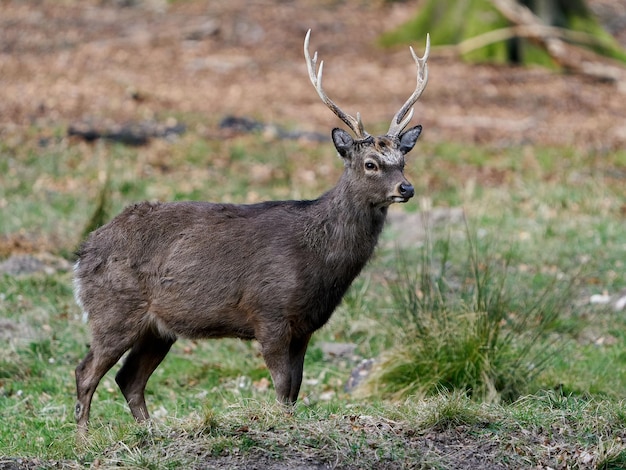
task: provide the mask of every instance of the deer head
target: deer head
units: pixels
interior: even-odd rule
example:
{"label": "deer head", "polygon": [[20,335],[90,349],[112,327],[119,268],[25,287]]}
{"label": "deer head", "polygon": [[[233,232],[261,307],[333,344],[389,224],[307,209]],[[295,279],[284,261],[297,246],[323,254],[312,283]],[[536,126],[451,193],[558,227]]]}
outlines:
{"label": "deer head", "polygon": [[380,184],[368,187],[389,188],[385,194],[368,194],[371,204],[385,206],[395,202],[407,202],[414,194],[414,188],[404,177],[402,173],[404,166],[404,157],[414,146],[422,130],[420,125],[404,130],[413,117],[413,106],[418,100],[426,86],[428,79],[427,61],[430,48],[430,39],[427,34],[425,54],[419,58],[411,46],[410,50],[417,67],[417,84],[413,93],[393,117],[388,131],[384,136],[373,137],[365,131],[360,114],[356,113],[356,118],[342,111],[327,95],[322,86],[323,60],[317,66],[317,51],[311,56],[309,52],[310,30],[306,34],[304,45],[304,53],[310,79],[322,101],[354,132],[356,140],[345,130],[335,128],[332,132],[332,140],[347,169],[353,173],[352,179],[363,178],[388,178],[391,185]]}

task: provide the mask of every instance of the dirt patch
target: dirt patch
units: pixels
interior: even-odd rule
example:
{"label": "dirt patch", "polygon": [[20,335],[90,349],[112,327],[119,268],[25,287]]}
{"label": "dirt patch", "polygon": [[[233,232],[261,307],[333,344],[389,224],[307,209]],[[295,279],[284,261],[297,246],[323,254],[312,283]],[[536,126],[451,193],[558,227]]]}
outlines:
{"label": "dirt patch", "polygon": [[70,270],[71,266],[69,262],[63,258],[57,257],[48,253],[43,252],[35,255],[23,254],[14,254],[0,262],[0,274],[16,275],[42,273],[49,275],[55,274],[60,271],[65,272]]}
{"label": "dirt patch", "polygon": [[[265,122],[289,123],[309,131],[327,132],[339,122],[321,103],[309,82],[302,54],[302,43],[307,28],[313,28],[311,46],[326,60],[325,89],[350,114],[360,111],[370,132],[384,132],[384,125],[412,91],[415,79],[413,63],[406,47],[385,50],[376,45],[378,35],[411,17],[420,2],[390,3],[315,2],[311,0],[256,2],[238,0],[173,2],[96,0],[59,2],[44,0],[34,5],[28,2],[2,2],[0,20],[0,133],[13,134],[33,125],[45,132],[85,120],[140,121],[163,115],[204,116],[217,123],[225,115],[253,116]],[[416,109],[416,121],[423,123],[427,139],[486,142],[502,145],[519,144],[574,145],[596,150],[615,149],[626,145],[624,94],[616,85],[578,76],[562,75],[545,70],[467,64],[438,57],[436,49],[431,53],[429,86]],[[626,1],[593,0],[597,10],[605,16],[615,34],[624,40]],[[424,47],[415,43],[418,53]]]}

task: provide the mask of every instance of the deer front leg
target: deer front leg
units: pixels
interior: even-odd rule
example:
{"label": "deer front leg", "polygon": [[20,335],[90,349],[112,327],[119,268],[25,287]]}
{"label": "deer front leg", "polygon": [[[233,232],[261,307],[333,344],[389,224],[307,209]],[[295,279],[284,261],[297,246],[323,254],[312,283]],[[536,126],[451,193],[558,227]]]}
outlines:
{"label": "deer front leg", "polygon": [[290,369],[291,379],[289,397],[289,401],[294,404],[297,400],[303,377],[303,368],[305,356],[310,336],[309,334],[307,337],[292,340],[290,346]]}
{"label": "deer front leg", "polygon": [[310,335],[303,338],[275,338],[271,341],[261,342],[263,356],[272,377],[278,400],[285,404],[293,404],[296,402],[302,381],[304,359]]}

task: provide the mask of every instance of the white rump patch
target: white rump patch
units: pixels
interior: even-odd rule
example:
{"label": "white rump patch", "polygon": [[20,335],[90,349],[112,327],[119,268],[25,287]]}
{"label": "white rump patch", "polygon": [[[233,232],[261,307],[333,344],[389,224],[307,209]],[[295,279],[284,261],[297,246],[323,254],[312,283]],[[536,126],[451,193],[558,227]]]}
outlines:
{"label": "white rump patch", "polygon": [[76,303],[82,311],[82,321],[87,324],[89,317],[89,313],[84,307],[81,297],[81,293],[82,289],[81,286],[81,282],[77,274],[79,269],[80,259],[74,265],[73,270],[74,274],[73,281],[74,290],[73,288],[74,298]]}

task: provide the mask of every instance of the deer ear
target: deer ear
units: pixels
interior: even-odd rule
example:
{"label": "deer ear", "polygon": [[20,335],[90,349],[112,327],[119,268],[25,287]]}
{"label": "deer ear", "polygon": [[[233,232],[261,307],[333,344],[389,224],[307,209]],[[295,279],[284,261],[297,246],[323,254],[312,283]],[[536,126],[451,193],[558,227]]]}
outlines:
{"label": "deer ear", "polygon": [[349,133],[339,128],[335,128],[332,132],[332,139],[335,146],[337,150],[342,157],[346,156],[349,149],[353,146],[354,142],[353,138],[351,137]]}
{"label": "deer ear", "polygon": [[400,144],[399,150],[404,154],[406,154],[412,150],[422,131],[422,126],[418,125],[408,130],[399,136]]}

